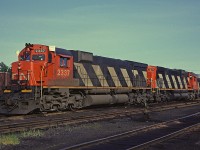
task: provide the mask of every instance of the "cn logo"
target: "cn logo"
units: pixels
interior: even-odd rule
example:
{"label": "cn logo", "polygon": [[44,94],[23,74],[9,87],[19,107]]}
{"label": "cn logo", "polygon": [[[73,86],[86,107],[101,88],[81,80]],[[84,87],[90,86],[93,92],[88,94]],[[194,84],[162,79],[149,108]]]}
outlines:
{"label": "cn logo", "polygon": [[[19,76],[19,80],[27,80],[27,78],[24,73],[20,73]],[[17,74],[12,74],[12,80],[17,80],[18,78],[18,74],[16,73]]]}

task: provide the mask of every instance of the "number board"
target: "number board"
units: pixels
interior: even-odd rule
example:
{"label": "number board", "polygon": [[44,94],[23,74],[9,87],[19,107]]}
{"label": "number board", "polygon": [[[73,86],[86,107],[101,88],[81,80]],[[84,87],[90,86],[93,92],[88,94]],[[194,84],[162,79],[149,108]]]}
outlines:
{"label": "number board", "polygon": [[70,70],[64,69],[58,69],[57,72],[57,76],[60,77],[69,77],[70,73]]}

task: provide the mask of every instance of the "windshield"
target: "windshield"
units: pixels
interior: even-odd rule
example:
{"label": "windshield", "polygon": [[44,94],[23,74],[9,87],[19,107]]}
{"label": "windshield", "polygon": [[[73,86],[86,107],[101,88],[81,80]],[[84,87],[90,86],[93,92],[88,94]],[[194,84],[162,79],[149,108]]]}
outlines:
{"label": "windshield", "polygon": [[24,54],[20,56],[20,60],[30,60],[30,52],[27,52],[27,51],[23,53]]}
{"label": "windshield", "polygon": [[36,54],[38,55],[33,55],[32,57],[32,61],[36,61],[37,60],[41,61],[45,60],[45,55],[43,54]]}

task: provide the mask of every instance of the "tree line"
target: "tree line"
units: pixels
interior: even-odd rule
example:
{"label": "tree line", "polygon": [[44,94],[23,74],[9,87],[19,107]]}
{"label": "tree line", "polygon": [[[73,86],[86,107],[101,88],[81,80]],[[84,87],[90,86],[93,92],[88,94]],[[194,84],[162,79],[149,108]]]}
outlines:
{"label": "tree line", "polygon": [[11,72],[11,67],[7,66],[5,63],[1,62],[0,63],[0,72]]}

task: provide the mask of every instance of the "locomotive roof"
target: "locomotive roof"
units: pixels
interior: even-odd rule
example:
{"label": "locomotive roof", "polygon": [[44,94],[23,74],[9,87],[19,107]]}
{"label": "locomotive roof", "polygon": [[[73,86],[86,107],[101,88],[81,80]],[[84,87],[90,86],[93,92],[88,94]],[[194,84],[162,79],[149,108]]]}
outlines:
{"label": "locomotive roof", "polygon": [[72,56],[72,53],[68,50],[60,48],[56,48],[55,51],[55,53],[61,55],[65,55]]}

